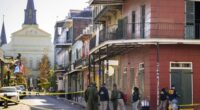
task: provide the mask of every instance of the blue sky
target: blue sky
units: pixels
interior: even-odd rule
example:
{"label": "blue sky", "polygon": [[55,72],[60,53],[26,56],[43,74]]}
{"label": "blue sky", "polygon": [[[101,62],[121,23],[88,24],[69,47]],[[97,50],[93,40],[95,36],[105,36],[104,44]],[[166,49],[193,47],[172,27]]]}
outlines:
{"label": "blue sky", "polygon": [[[90,0],[34,0],[36,11],[37,9],[37,22],[40,28],[47,32],[51,34],[52,39],[53,39],[54,31],[54,25],[57,20],[61,20],[65,18],[67,16],[70,9],[83,9],[87,7],[88,5],[88,3],[86,3]],[[5,23],[6,33],[8,42],[9,41],[10,41],[11,34],[16,31],[21,29],[24,21],[24,9],[26,8],[27,0],[0,0],[0,28],[1,30],[3,19],[3,15],[5,15],[4,19]]]}

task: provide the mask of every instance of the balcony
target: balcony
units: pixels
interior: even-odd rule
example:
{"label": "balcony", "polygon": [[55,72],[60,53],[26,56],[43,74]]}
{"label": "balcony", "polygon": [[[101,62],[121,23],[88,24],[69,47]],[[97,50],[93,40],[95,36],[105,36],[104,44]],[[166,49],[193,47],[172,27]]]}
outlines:
{"label": "balcony", "polygon": [[83,62],[82,65],[83,63],[83,67],[90,65],[89,64],[89,57],[88,56],[84,58],[82,62]]}
{"label": "balcony", "polygon": [[81,58],[77,60],[76,60],[74,64],[75,68],[81,68],[82,66],[82,59]]}
{"label": "balcony", "polygon": [[[159,38],[172,39],[200,39],[200,24],[192,25],[187,25],[183,23],[128,23],[130,24],[115,25],[109,26],[102,29],[99,33],[99,45],[104,42],[106,41],[113,40],[122,40],[141,39]],[[94,43],[96,42],[95,38],[93,38],[90,42],[90,50],[94,48],[95,47]]]}
{"label": "balcony", "polygon": [[62,72],[62,73],[66,71],[66,66],[62,65],[57,65],[59,64],[55,65],[55,73],[57,73]]}
{"label": "balcony", "polygon": [[68,40],[65,38],[58,37],[58,38],[55,43],[56,48],[66,48],[71,46],[72,44],[72,40]]}
{"label": "balcony", "polygon": [[124,2],[124,0],[90,0],[89,3],[91,5],[114,5],[123,4]]}
{"label": "balcony", "polygon": [[96,37],[93,37],[90,41],[90,48],[89,46],[90,50],[96,46]]}
{"label": "balcony", "polygon": [[93,11],[94,22],[97,23],[103,22],[106,21],[106,20],[111,18],[111,16],[116,16],[117,12],[123,11],[122,10],[122,5],[114,5],[110,6],[105,6],[95,7]]}

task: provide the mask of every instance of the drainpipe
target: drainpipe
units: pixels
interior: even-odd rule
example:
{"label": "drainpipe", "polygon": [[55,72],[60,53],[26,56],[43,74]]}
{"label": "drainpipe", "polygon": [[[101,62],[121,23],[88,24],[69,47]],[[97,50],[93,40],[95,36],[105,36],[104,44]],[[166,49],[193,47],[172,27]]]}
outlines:
{"label": "drainpipe", "polygon": [[157,64],[156,71],[157,85],[157,108],[159,105],[159,92],[160,88],[159,90],[160,84],[160,80],[159,82],[160,78],[160,51],[159,44],[158,41],[156,45],[157,49],[157,53],[156,64]]}

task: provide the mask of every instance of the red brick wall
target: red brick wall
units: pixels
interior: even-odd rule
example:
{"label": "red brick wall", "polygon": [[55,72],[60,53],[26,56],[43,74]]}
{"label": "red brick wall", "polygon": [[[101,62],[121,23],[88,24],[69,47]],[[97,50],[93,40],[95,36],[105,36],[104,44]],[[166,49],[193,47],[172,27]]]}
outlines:
{"label": "red brick wall", "polygon": [[[200,50],[199,52],[200,46],[184,45],[161,45],[160,48],[160,88],[166,87],[169,88],[170,86],[170,65],[170,61],[185,62],[192,62],[193,64],[193,99],[194,103],[196,103],[200,102],[200,95],[199,91],[200,91],[199,85],[200,81],[200,64],[199,66],[200,58]],[[156,105],[156,68],[156,48],[152,46],[152,49],[150,59],[150,63],[151,67],[152,67],[150,71],[151,76],[150,77],[151,85],[150,89],[151,93],[151,106],[154,107],[152,106]],[[153,110],[155,108],[151,109]]]}
{"label": "red brick wall", "polygon": [[[131,91],[132,87],[130,85],[130,80],[134,80],[130,77],[130,67],[134,67],[135,71],[135,74],[139,74],[138,73],[139,63],[140,63],[144,62],[145,68],[145,96],[149,97],[150,99],[151,110],[156,110],[157,90],[156,67],[156,59],[157,55],[156,46],[145,46],[141,47],[138,47],[130,51],[123,55],[119,57],[119,62],[121,65],[121,72],[117,74],[124,74],[123,71],[123,67],[128,67],[127,76],[128,76],[127,81],[127,87],[128,88],[123,91],[128,94],[129,100],[131,99]],[[200,63],[199,65],[200,59],[200,46],[184,45],[179,45],[160,45],[160,89],[164,87],[169,89],[170,83],[170,61],[185,62],[192,62],[193,64],[193,99],[194,103],[196,103],[200,102],[200,92],[199,94],[200,89],[198,85],[199,85],[200,81]],[[139,86],[140,81],[137,79],[139,79],[138,75],[136,75],[136,85]]]}
{"label": "red brick wall", "polygon": [[153,38],[181,38],[181,40],[184,36],[184,31],[185,13],[184,15],[185,5],[184,0],[151,0],[151,22],[154,23],[159,23],[159,25],[152,24],[151,27],[152,27],[151,32],[152,39]]}
{"label": "red brick wall", "polygon": [[[145,95],[149,97],[150,97],[150,82],[149,77],[150,77],[148,73],[149,73],[149,60],[148,60],[149,58],[148,53],[149,55],[149,50],[148,48],[150,47],[143,47],[145,48],[140,49],[142,48],[136,48],[125,54],[121,56],[120,57],[119,64],[120,62],[121,68],[121,72],[117,74],[124,74],[123,72],[123,68],[126,67],[128,67],[127,74],[127,86],[125,87],[128,87],[124,90],[122,91],[125,92],[127,95],[128,93],[129,100],[131,100],[131,93],[132,95],[131,90],[132,88],[130,84],[130,80],[133,80],[133,78],[131,78],[130,72],[130,68],[132,67],[134,68],[135,78],[135,82],[136,86],[140,87],[139,86],[139,82],[140,84],[138,73],[139,63],[144,63],[145,65]],[[124,86],[123,84],[122,86]]]}
{"label": "red brick wall", "polygon": [[184,30],[185,16],[184,12],[185,8],[185,5],[184,0],[126,0],[123,6],[122,11],[122,18],[126,17],[127,15],[128,19],[128,27],[127,32],[128,30],[128,35],[131,36],[131,32],[132,32],[131,28],[132,28],[131,24],[132,22],[132,11],[135,11],[136,13],[136,30],[135,37],[137,38],[141,38],[140,34],[141,18],[141,6],[144,5],[145,5],[146,9],[145,16],[145,38],[150,38],[148,37],[155,38],[173,38],[183,39],[184,37]]}

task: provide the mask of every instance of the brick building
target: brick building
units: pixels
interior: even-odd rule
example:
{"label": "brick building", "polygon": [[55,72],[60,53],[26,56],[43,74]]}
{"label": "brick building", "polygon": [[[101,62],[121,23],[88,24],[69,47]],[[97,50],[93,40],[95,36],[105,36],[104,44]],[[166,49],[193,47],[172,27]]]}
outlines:
{"label": "brick building", "polygon": [[[106,82],[110,90],[113,83],[117,83],[121,90],[128,95],[130,103],[132,88],[135,86],[139,87],[141,96],[149,99],[150,101],[151,110],[156,110],[157,92],[164,87],[169,89],[172,84],[176,87],[177,91],[181,97],[178,99],[180,104],[194,104],[200,102],[200,94],[198,93],[199,89],[198,85],[200,77],[199,70],[200,65],[198,63],[200,54],[199,50],[200,48],[199,19],[200,9],[199,11],[200,2],[193,0],[174,0],[109,0],[105,1],[99,0],[91,0],[91,5],[93,8],[93,14],[94,28],[96,25],[95,33],[90,42],[90,58],[89,67],[91,68],[89,72],[92,76],[98,76],[98,81],[95,77],[92,79],[101,83]],[[110,59],[118,61],[118,65],[113,66],[109,64]],[[109,66],[114,67],[114,75],[109,75]]]}

